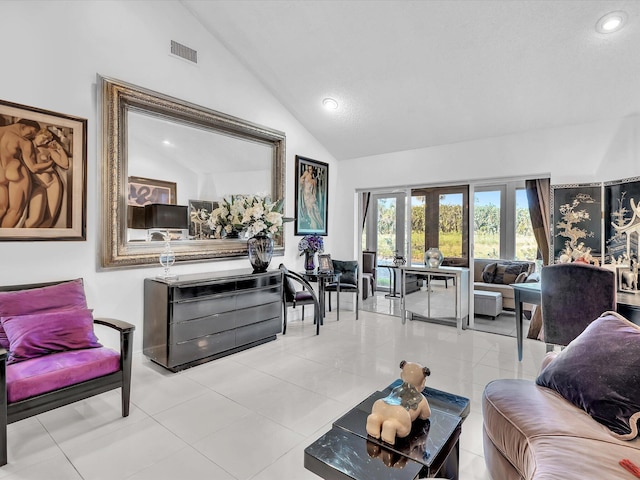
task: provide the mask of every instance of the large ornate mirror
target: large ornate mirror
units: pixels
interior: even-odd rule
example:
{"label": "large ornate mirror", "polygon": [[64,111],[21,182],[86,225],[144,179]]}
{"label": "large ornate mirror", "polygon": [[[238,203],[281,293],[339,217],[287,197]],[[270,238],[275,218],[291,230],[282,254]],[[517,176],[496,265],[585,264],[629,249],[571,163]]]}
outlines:
{"label": "large ornate mirror", "polygon": [[[156,264],[165,243],[154,240],[147,232],[136,227],[137,206],[150,202],[186,205],[190,208],[190,222],[200,209],[211,210],[224,198],[234,195],[256,194],[269,196],[274,201],[283,198],[285,190],[285,134],[281,132],[174,98],[106,77],[98,77],[101,95],[103,142],[102,194],[103,230],[101,263],[103,267],[111,267]],[[171,243],[177,261],[195,261],[243,256],[247,253],[246,239],[214,238],[194,222]],[[274,237],[276,255],[284,251],[283,236]]]}

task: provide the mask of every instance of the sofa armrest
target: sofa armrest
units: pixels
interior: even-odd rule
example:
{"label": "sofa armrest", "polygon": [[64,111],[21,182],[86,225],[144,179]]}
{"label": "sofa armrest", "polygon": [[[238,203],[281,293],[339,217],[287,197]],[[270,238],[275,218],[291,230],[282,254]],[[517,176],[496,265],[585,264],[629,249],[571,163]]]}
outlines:
{"label": "sofa armrest", "polygon": [[545,356],[542,361],[539,373],[540,373],[557,357],[558,353],[559,352],[552,351],[551,352],[547,352]]}
{"label": "sofa armrest", "polygon": [[539,282],[540,280],[540,276],[539,272],[534,272],[530,274],[529,274],[526,279],[525,282],[528,283],[535,282]]}

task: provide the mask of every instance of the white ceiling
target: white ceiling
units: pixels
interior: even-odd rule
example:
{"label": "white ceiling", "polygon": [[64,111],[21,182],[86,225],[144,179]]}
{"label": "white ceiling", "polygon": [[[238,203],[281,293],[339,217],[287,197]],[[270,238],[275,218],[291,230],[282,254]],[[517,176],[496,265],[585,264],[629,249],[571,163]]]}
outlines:
{"label": "white ceiling", "polygon": [[[554,127],[620,118],[640,114],[640,0],[425,0],[421,1],[317,0],[180,0],[212,34],[237,56],[338,160]],[[625,29],[608,35],[595,32],[595,24],[602,15],[615,10],[624,10],[629,15]],[[327,112],[321,105],[321,100],[329,95],[340,102],[339,111]]]}

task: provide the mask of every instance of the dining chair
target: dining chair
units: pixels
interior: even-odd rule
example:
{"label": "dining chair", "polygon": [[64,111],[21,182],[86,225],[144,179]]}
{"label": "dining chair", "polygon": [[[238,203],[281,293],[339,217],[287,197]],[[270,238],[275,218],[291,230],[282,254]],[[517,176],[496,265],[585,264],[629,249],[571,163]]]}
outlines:
{"label": "dining chair", "polygon": [[338,282],[330,282],[325,287],[325,291],[329,296],[329,311],[332,311],[331,298],[331,293],[336,291],[337,308],[339,312],[340,306],[340,294],[344,292],[351,293],[355,293],[355,304],[356,320],[358,319],[359,301],[358,272],[358,261],[349,261],[333,260],[332,258],[333,267],[335,273],[341,273]]}
{"label": "dining chair", "polygon": [[363,300],[374,294],[376,290],[377,277],[376,273],[377,263],[377,252],[366,250],[362,252],[362,290]]}
{"label": "dining chair", "polygon": [[543,337],[549,351],[553,345],[566,346],[581,333],[591,322],[600,317],[603,312],[616,310],[616,285],[614,272],[608,269],[588,264],[574,262],[549,265],[542,268],[541,273],[541,306]]}
{"label": "dining chair", "polygon": [[[287,324],[287,311],[288,307],[302,306],[302,321],[304,321],[304,305],[314,305],[314,323],[316,326],[316,335],[318,335],[321,322],[320,308],[318,299],[311,285],[302,277],[298,274],[290,271],[281,263],[279,267],[284,276],[283,281],[283,335],[286,334]],[[302,290],[296,290],[295,281],[302,286]]]}

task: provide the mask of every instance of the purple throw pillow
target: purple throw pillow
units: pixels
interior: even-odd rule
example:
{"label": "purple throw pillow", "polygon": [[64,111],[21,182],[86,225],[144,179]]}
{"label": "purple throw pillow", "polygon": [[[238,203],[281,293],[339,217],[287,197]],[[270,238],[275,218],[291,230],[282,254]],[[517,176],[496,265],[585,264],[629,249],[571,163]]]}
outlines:
{"label": "purple throw pillow", "polygon": [[[19,315],[26,315],[35,313],[62,310],[72,308],[87,308],[82,278],[49,286],[22,290],[0,292],[0,317]],[[9,342],[4,329],[0,324],[0,347],[9,349]]]}
{"label": "purple throw pillow", "polygon": [[602,316],[595,320],[544,368],[536,380],[537,384],[554,390],[571,403],[585,411],[597,421],[605,426],[620,440],[632,440],[638,436],[638,422],[640,418],[640,341],[640,326],[633,324],[615,312],[605,312]]}
{"label": "purple throw pillow", "polygon": [[15,316],[2,316],[0,320],[6,332],[10,344],[7,365],[56,352],[90,348],[97,348],[102,346],[95,335],[93,328],[93,319],[91,310],[85,309],[70,310]]}

